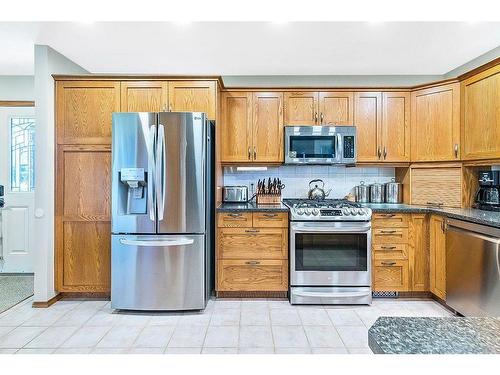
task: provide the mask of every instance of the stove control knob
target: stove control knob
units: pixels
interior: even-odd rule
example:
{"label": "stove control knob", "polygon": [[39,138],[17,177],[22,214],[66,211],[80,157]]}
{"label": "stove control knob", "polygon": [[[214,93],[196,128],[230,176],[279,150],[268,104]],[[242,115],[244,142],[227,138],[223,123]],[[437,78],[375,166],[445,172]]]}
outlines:
{"label": "stove control knob", "polygon": [[313,208],[312,210],[312,214],[315,216],[317,216],[319,214],[319,210],[317,208]]}
{"label": "stove control knob", "polygon": [[304,214],[304,210],[300,208],[296,210],[296,213],[299,215],[303,215]]}
{"label": "stove control knob", "polygon": [[342,209],[342,213],[345,217],[346,216],[350,215],[350,211],[349,208],[345,207],[343,208]]}
{"label": "stove control knob", "polygon": [[311,210],[308,208],[305,209],[305,213],[308,217],[311,213]]}
{"label": "stove control knob", "polygon": [[353,208],[351,208],[350,211],[351,215],[356,215],[358,214],[357,209]]}
{"label": "stove control knob", "polygon": [[359,208],[358,211],[358,215],[362,215],[362,216],[366,215],[366,213],[364,209],[363,208]]}

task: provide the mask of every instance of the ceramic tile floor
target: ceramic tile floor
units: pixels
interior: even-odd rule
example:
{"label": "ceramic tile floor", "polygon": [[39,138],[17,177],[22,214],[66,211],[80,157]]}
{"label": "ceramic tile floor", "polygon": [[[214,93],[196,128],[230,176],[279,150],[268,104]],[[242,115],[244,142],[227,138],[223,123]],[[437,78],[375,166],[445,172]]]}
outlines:
{"label": "ceramic tile floor", "polygon": [[33,354],[44,353],[168,353],[205,353],[209,354],[262,353],[292,354],[303,353],[371,353],[367,343],[367,330],[379,316],[449,316],[449,312],[434,301],[376,299],[371,306],[292,306],[285,300],[211,300],[205,311],[196,313],[117,313],[112,310],[108,301],[60,301],[46,309],[32,309],[30,299],[0,315],[0,353]]}

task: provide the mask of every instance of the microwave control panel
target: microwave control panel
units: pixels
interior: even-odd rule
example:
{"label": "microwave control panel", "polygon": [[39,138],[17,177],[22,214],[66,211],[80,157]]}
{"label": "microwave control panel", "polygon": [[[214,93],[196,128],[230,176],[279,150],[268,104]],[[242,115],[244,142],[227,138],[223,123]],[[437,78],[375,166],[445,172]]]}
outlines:
{"label": "microwave control panel", "polygon": [[355,158],[355,145],[354,136],[344,136],[343,138],[344,142],[343,147],[344,145],[343,152],[343,157],[351,159]]}

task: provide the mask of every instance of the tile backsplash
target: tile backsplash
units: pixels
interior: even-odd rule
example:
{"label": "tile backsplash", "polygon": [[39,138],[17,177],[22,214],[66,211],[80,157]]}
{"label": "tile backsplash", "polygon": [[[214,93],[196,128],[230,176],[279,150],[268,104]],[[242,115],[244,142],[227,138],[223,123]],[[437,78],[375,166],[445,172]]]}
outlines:
{"label": "tile backsplash", "polygon": [[354,192],[354,186],[359,185],[362,180],[368,185],[375,182],[383,183],[391,181],[395,176],[395,169],[390,167],[355,167],[333,166],[286,166],[270,167],[266,170],[252,171],[245,171],[237,170],[237,167],[224,167],[224,185],[228,186],[233,185],[248,185],[250,197],[254,192],[251,188],[252,183],[256,186],[258,179],[269,178],[280,178],[285,186],[282,194],[284,198],[306,198],[309,190],[309,181],[319,178],[325,182],[325,189],[333,189],[328,198],[342,198],[351,192]]}

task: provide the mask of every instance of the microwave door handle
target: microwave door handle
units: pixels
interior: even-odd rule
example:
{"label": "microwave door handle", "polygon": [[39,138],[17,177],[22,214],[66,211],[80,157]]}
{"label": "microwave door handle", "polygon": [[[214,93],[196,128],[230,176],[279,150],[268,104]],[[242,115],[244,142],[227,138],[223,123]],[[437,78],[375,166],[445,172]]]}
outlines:
{"label": "microwave door handle", "polygon": [[148,170],[147,193],[147,198],[148,205],[149,217],[151,221],[155,221],[156,212],[156,208],[155,191],[154,191],[156,175],[155,157],[154,153],[156,145],[156,125],[152,125],[149,129],[147,150],[148,160]]}
{"label": "microwave door handle", "polygon": [[337,153],[336,158],[338,162],[341,162],[342,160],[343,149],[342,142],[342,135],[340,134],[336,134],[337,146]]}

